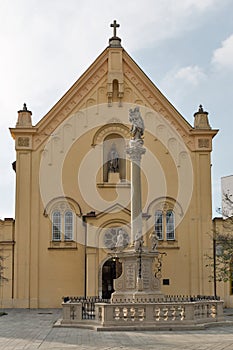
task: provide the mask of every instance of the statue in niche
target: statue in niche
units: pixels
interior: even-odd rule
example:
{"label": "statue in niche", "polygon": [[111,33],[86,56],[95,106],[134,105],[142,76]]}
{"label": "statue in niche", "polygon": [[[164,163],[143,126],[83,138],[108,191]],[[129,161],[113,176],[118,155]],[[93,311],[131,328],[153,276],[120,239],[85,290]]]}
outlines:
{"label": "statue in niche", "polygon": [[116,149],[116,147],[115,143],[113,143],[110,151],[108,155],[108,172],[111,172],[115,173],[119,172],[119,155]]}
{"label": "statue in niche", "polygon": [[130,131],[131,137],[133,140],[138,141],[141,143],[143,143],[144,125],[144,123],[140,112],[139,107],[135,107],[134,109],[130,109],[129,112],[129,119],[130,123],[132,123],[131,129]]}

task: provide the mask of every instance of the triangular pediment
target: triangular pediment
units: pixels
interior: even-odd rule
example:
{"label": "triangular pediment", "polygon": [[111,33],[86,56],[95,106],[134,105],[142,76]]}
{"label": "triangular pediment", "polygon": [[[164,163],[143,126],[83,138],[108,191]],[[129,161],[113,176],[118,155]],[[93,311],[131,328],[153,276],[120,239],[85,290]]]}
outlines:
{"label": "triangular pediment", "polygon": [[[107,47],[86,71],[54,106],[38,123],[35,127],[37,131],[33,137],[33,148],[37,149],[56,129],[63,122],[71,115],[79,112],[93,106],[99,106],[105,104],[112,105],[109,102],[114,94],[113,87],[114,81],[117,80],[119,85],[118,95],[117,99],[119,106],[128,103],[132,105],[140,105],[145,106],[156,112],[174,128],[180,135],[189,148],[194,149],[194,142],[193,133],[195,130],[182,116],[152,82],[123,48],[115,48]],[[108,113],[111,115],[111,108]]]}
{"label": "triangular pediment", "polygon": [[96,216],[97,219],[101,218],[107,215],[122,212],[129,216],[131,215],[131,214],[130,210],[126,208],[119,203],[118,203],[114,204],[115,205],[109,207],[103,212],[98,213]]}

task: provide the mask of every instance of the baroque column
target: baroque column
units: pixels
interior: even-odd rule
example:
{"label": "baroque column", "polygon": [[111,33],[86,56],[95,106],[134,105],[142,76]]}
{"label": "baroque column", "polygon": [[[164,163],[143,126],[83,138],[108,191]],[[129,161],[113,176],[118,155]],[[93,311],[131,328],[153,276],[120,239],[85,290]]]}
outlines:
{"label": "baroque column", "polygon": [[145,154],[146,149],[143,146],[144,142],[142,137],[144,132],[144,124],[138,107],[129,110],[129,119],[132,124],[131,131],[131,139],[129,143],[129,147],[125,150],[131,162],[131,244],[134,244],[135,250],[139,249],[143,242],[142,237],[142,215],[141,192],[141,158],[143,154]]}
{"label": "baroque column", "polygon": [[[139,106],[129,110],[129,120],[132,125],[131,130],[131,139],[126,151],[131,162],[131,247],[123,249],[116,244],[116,255],[122,264],[122,273],[120,277],[114,281],[114,286],[115,292],[111,294],[111,303],[132,302],[136,302],[155,301],[162,297],[160,286],[160,281],[154,268],[158,265],[159,253],[156,248],[156,245],[154,241],[155,235],[152,235],[151,245],[151,249],[143,246],[142,223],[141,183],[141,168],[140,170],[141,158],[146,150],[143,146],[144,123],[140,113]],[[157,264],[155,261],[157,258]]]}

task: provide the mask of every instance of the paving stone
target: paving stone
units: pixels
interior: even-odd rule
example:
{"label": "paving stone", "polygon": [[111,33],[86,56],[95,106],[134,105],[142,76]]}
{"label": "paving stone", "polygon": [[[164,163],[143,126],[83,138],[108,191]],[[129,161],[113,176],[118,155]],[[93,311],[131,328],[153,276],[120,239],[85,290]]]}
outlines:
{"label": "paving stone", "polygon": [[[16,309],[12,310],[5,310],[8,315],[0,317],[0,350],[20,350],[25,349],[32,350],[36,349],[45,350],[63,350],[67,349],[84,350],[151,350],[155,349],[164,350],[233,350],[233,326],[221,326],[195,331],[167,331],[145,332],[97,332],[89,330],[74,328],[53,328],[53,323],[61,317],[61,310],[57,309],[49,310],[35,310]],[[233,310],[226,311],[226,318],[233,321]]]}

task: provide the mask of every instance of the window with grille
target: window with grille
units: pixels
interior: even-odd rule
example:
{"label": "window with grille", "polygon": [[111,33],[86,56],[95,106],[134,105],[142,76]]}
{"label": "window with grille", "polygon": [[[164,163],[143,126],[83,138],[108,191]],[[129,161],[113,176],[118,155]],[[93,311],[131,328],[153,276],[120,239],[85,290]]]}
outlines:
{"label": "window with grille", "polygon": [[59,211],[55,211],[52,216],[52,238],[54,241],[58,241],[61,240],[61,215]]}
{"label": "window with grille", "polygon": [[65,214],[65,221],[64,225],[65,227],[65,231],[64,229],[65,234],[64,236],[65,240],[72,240],[73,238],[73,213],[71,211],[67,211]]}
{"label": "window with grille", "polygon": [[62,212],[62,211],[57,210],[52,213],[52,241],[63,241],[61,240],[69,241],[73,240],[74,225],[74,221],[73,212],[71,211]]}
{"label": "window with grille", "polygon": [[156,211],[155,216],[155,231],[159,240],[162,240],[163,238],[163,215],[162,211]]}
{"label": "window with grille", "polygon": [[155,213],[155,231],[159,240],[175,240],[175,215],[173,211],[171,210],[163,211],[158,209]]}
{"label": "window with grille", "polygon": [[175,233],[174,216],[174,212],[170,210],[166,212],[166,236],[167,240],[174,240],[175,238]]}

